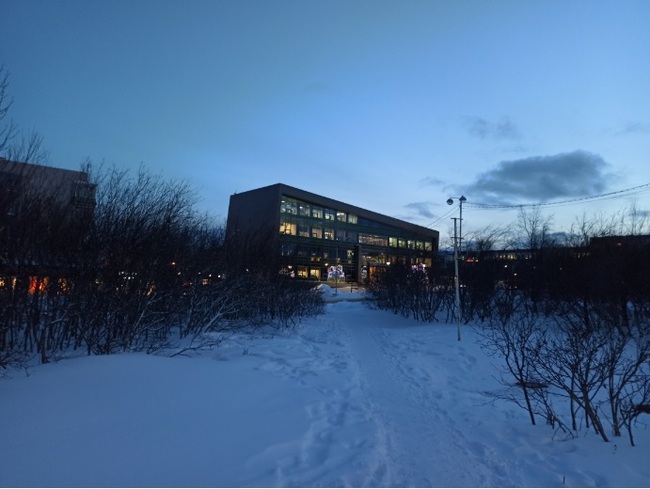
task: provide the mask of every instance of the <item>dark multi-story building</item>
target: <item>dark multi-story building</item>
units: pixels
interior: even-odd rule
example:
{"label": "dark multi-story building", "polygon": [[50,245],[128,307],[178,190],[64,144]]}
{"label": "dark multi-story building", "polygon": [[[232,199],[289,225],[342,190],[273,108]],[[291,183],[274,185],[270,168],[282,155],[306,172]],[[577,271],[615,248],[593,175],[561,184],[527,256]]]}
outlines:
{"label": "dark multi-story building", "polygon": [[[89,182],[88,173],[81,171],[76,171],[20,162],[16,162],[0,158],[0,268],[8,273],[17,266],[35,266],[35,251],[31,249],[34,239],[43,230],[64,224],[74,224],[80,228],[91,224],[94,217],[96,185]],[[56,221],[51,220],[51,216],[57,216]]]}
{"label": "dark multi-story building", "polygon": [[96,185],[89,182],[87,172],[63,169],[40,165],[11,161],[0,157],[0,213],[3,218],[17,216],[21,208],[36,201],[46,202],[50,205],[56,205],[69,209],[73,217],[92,217],[92,213],[95,207],[95,193]]}
{"label": "dark multi-story building", "polygon": [[270,268],[291,276],[321,280],[333,279],[359,281],[374,273],[379,268],[395,264],[432,266],[438,250],[439,232],[434,230],[279,183],[258,189],[232,195],[230,199],[227,227],[227,239],[233,242],[244,242],[259,237],[264,241]]}

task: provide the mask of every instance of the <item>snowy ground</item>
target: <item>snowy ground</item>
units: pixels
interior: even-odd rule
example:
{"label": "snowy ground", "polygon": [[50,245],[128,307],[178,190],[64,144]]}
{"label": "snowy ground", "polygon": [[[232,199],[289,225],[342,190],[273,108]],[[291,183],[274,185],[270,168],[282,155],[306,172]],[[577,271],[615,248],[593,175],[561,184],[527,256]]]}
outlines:
{"label": "snowy ground", "polygon": [[591,433],[568,441],[544,424],[532,427],[525,412],[507,402],[493,403],[484,393],[498,388],[494,359],[484,357],[469,326],[463,329],[463,341],[456,342],[456,325],[419,323],[366,307],[349,289],[330,296],[325,315],[305,322],[295,332],[231,337],[217,349],[192,358],[131,354],[74,358],[20,372],[16,370],[0,380],[0,486],[159,486],[542,486],[647,487],[650,483],[650,430],[637,429],[637,447],[630,447],[626,438],[605,443]]}

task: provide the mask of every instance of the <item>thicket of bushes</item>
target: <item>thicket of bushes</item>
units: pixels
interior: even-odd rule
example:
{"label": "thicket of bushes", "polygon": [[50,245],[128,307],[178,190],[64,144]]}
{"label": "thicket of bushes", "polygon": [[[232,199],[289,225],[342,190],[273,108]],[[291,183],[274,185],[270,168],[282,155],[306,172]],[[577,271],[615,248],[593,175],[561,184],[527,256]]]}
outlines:
{"label": "thicket of bushes", "polygon": [[[225,227],[197,212],[193,191],[185,184],[164,181],[142,169],[136,175],[112,168],[91,176],[97,187],[95,212],[81,217],[73,205],[51,193],[20,191],[0,201],[0,216],[7,216],[0,225],[2,265],[0,271],[0,366],[38,353],[42,362],[71,349],[82,349],[89,354],[106,354],[118,351],[153,351],[171,346],[188,338],[200,339],[204,333],[231,330],[245,325],[270,324],[285,328],[304,316],[319,313],[322,307],[322,299],[306,285],[267,274],[243,273],[241,249],[252,249],[248,243],[224,243]],[[19,212],[9,212],[10,205],[16,207],[15,195],[20,195]]]}

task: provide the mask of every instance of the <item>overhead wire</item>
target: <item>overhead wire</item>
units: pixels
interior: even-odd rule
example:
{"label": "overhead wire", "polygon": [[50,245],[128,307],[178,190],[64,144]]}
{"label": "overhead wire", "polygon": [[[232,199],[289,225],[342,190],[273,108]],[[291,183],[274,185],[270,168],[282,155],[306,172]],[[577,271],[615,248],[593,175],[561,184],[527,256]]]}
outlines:
{"label": "overhead wire", "polygon": [[[464,206],[477,210],[507,210],[523,208],[540,207],[547,207],[571,205],[583,202],[591,202],[621,198],[650,191],[650,182],[641,185],[624,189],[596,195],[558,201],[537,203],[517,204],[495,204],[477,203],[469,201],[465,202]],[[446,218],[456,210],[456,206],[452,206],[449,210],[424,227],[431,227]]]}
{"label": "overhead wire", "polygon": [[456,208],[455,206],[453,207],[451,207],[447,212],[440,216],[435,220],[429,224],[424,227],[430,227],[434,225],[439,222],[445,218],[453,212],[455,212]]}
{"label": "overhead wire", "polygon": [[620,190],[597,195],[563,200],[559,201],[536,203],[518,204],[495,204],[477,203],[468,201],[464,204],[472,209],[481,210],[487,210],[510,209],[537,207],[549,207],[571,205],[584,202],[590,202],[614,199],[625,197],[645,192],[650,190],[650,183],[645,184]]}

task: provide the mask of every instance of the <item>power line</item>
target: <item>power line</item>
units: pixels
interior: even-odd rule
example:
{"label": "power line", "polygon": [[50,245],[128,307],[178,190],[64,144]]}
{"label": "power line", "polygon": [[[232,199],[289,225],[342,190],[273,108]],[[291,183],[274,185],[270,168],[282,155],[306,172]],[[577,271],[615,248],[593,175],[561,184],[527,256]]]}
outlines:
{"label": "power line", "polygon": [[430,227],[439,222],[455,211],[455,207],[453,207],[445,213],[429,224],[424,227]]}
{"label": "power line", "polygon": [[475,203],[468,201],[465,205],[478,210],[510,209],[536,207],[546,207],[570,205],[582,202],[613,199],[645,192],[650,190],[650,182],[639,186],[592,196],[543,203],[521,204],[495,204]]}

